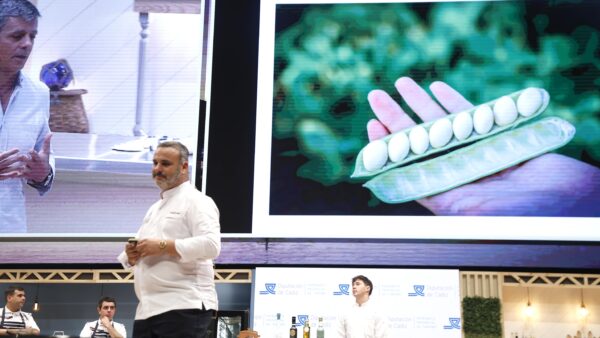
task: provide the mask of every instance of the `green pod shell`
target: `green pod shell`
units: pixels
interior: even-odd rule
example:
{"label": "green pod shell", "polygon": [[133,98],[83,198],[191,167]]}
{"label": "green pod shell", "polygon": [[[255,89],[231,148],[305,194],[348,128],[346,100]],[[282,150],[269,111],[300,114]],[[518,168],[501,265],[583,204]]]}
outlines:
{"label": "green pod shell", "polygon": [[[533,113],[526,117],[519,114],[515,121],[505,126],[501,126],[494,124],[491,130],[484,134],[479,134],[473,130],[472,134],[464,140],[459,140],[453,135],[451,139],[445,146],[438,148],[429,147],[423,154],[417,154],[410,152],[402,161],[394,162],[388,158],[387,162],[379,169],[370,171],[365,168],[363,157],[364,147],[359,153],[356,159],[354,172],[352,173],[351,178],[369,178],[395,168],[434,154],[488,137],[516,127],[521,124],[534,118],[543,112],[549,104],[549,95],[547,91],[541,88],[535,88],[541,91],[542,97],[542,105]],[[499,98],[467,110],[472,117],[477,108],[484,105],[488,105],[491,109]],[[392,137],[398,133],[405,133],[408,135],[414,126],[386,136],[383,140],[388,143]],[[508,95],[515,102],[526,89],[524,89]],[[438,120],[433,120],[419,125],[425,128],[429,134],[430,127]],[[442,117],[453,122],[455,118],[459,113],[455,113]]]}
{"label": "green pod shell", "polygon": [[388,171],[370,180],[364,184],[377,198],[386,203],[402,203],[438,194],[493,174],[567,144],[573,137],[576,129],[568,122],[556,117],[549,117],[518,128],[510,130],[435,158]]}

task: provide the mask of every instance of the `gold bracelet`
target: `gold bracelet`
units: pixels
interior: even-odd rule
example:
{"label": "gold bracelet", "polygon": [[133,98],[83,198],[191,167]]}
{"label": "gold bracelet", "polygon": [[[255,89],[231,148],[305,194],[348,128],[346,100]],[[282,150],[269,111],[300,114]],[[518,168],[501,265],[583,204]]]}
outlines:
{"label": "gold bracelet", "polygon": [[164,250],[167,246],[167,241],[165,240],[161,240],[159,243],[159,248],[160,250]]}

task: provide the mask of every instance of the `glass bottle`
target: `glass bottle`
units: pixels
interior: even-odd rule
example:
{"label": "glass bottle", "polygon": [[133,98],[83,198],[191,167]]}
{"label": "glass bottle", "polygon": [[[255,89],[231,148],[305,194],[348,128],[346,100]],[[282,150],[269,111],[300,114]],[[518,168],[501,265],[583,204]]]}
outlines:
{"label": "glass bottle", "polygon": [[282,320],[281,312],[276,314],[275,331],[275,338],[282,338],[284,337],[285,329],[284,327],[285,325]]}
{"label": "glass bottle", "polygon": [[290,330],[290,338],[297,338],[297,331],[296,322],[296,318],[294,315],[292,318],[292,324]]}
{"label": "glass bottle", "polygon": [[318,321],[317,334],[317,338],[325,338],[325,335],[323,323],[323,318],[319,316]]}
{"label": "glass bottle", "polygon": [[303,331],[303,338],[310,338],[310,326],[309,321],[307,318],[304,324]]}

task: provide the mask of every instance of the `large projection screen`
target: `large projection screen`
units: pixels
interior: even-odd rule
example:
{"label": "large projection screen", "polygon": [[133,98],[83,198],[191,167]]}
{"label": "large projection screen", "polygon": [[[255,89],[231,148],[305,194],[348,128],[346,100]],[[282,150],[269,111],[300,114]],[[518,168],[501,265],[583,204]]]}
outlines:
{"label": "large projection screen", "polygon": [[[278,1],[261,1],[252,231],[256,236],[452,239],[599,241],[600,179],[597,156],[600,100],[598,89],[598,22],[591,13],[600,13],[600,4],[594,1],[557,2],[553,1],[399,1],[366,2]],[[544,88],[550,95],[549,105],[540,117],[557,116],[569,122],[577,129],[573,140],[550,155],[535,156],[532,160],[512,166],[499,174],[458,187],[440,195],[399,204],[385,203],[361,185],[366,181],[351,178],[359,151],[369,143],[366,124],[377,117],[369,104],[369,93],[376,88],[388,93],[399,106],[379,100],[379,110],[390,115],[400,108],[420,123],[413,111],[423,101],[428,113],[436,103],[417,96],[417,103],[399,95],[393,83],[401,77],[410,77],[428,93],[430,85],[442,80],[460,93],[473,105],[479,105],[528,87]],[[423,182],[430,182],[449,174],[443,170],[425,172]],[[392,132],[401,115],[385,118],[378,118]],[[477,160],[491,163],[507,153],[501,152]],[[468,154],[459,161],[477,164]],[[449,102],[446,112],[454,109]]]}
{"label": "large projection screen", "polygon": [[[43,196],[25,183],[23,190],[13,192],[25,195],[26,220],[20,224],[0,222],[0,235],[26,238],[53,237],[122,237],[136,232],[149,206],[159,198],[159,191],[151,177],[153,149],[160,140],[180,140],[190,149],[190,168],[196,169],[202,69],[203,55],[204,13],[199,13],[204,2],[183,8],[161,7],[159,12],[140,14],[132,1],[82,1],[76,2],[40,0],[35,2],[40,12],[35,43],[22,73],[36,81],[44,65],[61,58],[71,66],[74,79],[67,88],[50,92],[50,127],[53,134],[51,145],[56,164],[53,186]],[[10,214],[19,208],[6,192],[8,198],[2,201],[2,216]],[[2,138],[26,137],[4,132]],[[8,151],[4,138],[0,144],[0,152]],[[188,8],[191,13],[179,13]]]}
{"label": "large projection screen", "polygon": [[[205,148],[203,178],[194,183],[214,199],[220,210],[224,249],[216,264],[254,265],[358,265],[527,268],[594,269],[600,266],[599,194],[600,98],[598,91],[599,68],[600,4],[596,1],[302,1],[242,0],[232,3],[220,1],[201,2],[204,14],[151,13],[146,48],[146,85],[143,93],[144,129],[152,136],[184,139],[191,144],[193,168],[198,168],[200,151]],[[152,154],[147,148],[137,152],[113,151],[113,145],[141,145],[133,134],[136,106],[139,48],[142,16],[133,9],[133,1],[80,1],[75,5],[62,1],[37,0],[42,15],[33,52],[24,72],[35,79],[41,66],[60,57],[69,60],[77,79],[71,88],[88,90],[82,97],[90,124],[90,134],[56,132],[53,145],[57,163],[56,181],[50,193],[40,197],[34,189],[26,189],[29,226],[0,232],[0,256],[4,263],[114,263],[127,238],[135,232],[149,206],[159,198],[159,191],[150,177]],[[377,116],[369,104],[368,93],[379,88],[415,119],[413,111],[393,85],[402,76],[410,77],[430,95],[429,85],[443,80],[475,106],[527,87],[545,88],[551,100],[541,117],[559,117],[576,127],[574,138],[550,156],[540,156],[520,167],[538,165],[517,182],[499,180],[483,193],[471,187],[465,201],[476,205],[504,205],[504,210],[484,214],[435,214],[420,201],[386,204],[361,185],[366,181],[351,178],[358,154],[369,141],[366,123]],[[368,259],[348,261],[353,252],[366,247],[370,251]],[[200,98],[206,98],[207,130],[199,109]],[[293,254],[301,248],[306,255]],[[511,167],[508,172],[524,172]]]}
{"label": "large projection screen", "polygon": [[[137,231],[148,208],[160,198],[160,191],[151,178],[153,149],[160,140],[178,140],[187,145],[190,151],[191,181],[195,181],[202,145],[200,123],[204,129],[200,108],[203,93],[202,78],[204,58],[203,42],[205,38],[204,0],[184,6],[174,5],[138,7],[141,2],[115,0],[97,1],[93,0],[67,1],[37,0],[36,5],[41,13],[32,52],[22,72],[33,80],[39,79],[42,66],[62,58],[70,65],[74,79],[64,90],[52,92],[50,98],[50,127],[53,133],[51,146],[56,163],[52,188],[42,196],[34,189],[24,184],[23,191],[15,190],[14,194],[23,194],[25,198],[26,221],[19,224],[5,221],[4,216],[20,208],[5,190],[2,196],[9,196],[1,201],[0,238],[0,264],[89,263],[117,264],[116,256],[123,248],[127,239]],[[9,151],[5,137],[28,137],[26,133],[17,134],[4,128],[0,145],[0,152]]]}

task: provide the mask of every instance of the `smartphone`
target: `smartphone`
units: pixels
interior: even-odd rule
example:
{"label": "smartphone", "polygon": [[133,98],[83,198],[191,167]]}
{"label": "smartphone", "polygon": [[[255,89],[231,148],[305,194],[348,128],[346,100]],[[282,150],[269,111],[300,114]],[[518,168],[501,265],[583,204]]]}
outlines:
{"label": "smartphone", "polygon": [[128,243],[135,245],[133,246],[137,245],[138,241],[138,239],[136,238],[129,238],[128,241]]}

